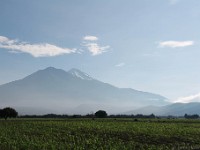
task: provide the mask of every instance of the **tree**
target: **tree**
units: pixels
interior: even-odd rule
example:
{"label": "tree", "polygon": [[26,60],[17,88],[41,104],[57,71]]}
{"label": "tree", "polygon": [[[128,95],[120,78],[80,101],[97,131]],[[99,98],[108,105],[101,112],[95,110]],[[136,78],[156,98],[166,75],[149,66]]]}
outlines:
{"label": "tree", "polygon": [[188,118],[188,115],[186,114],[183,116],[186,118]]}
{"label": "tree", "polygon": [[155,115],[152,113],[153,114],[149,115],[149,118],[155,118]]}
{"label": "tree", "polygon": [[96,112],[95,115],[95,116],[99,118],[103,118],[107,117],[107,115],[106,111],[102,110],[100,110]]}
{"label": "tree", "polygon": [[3,109],[0,109],[0,118],[4,118],[4,114]]}
{"label": "tree", "polygon": [[198,119],[199,117],[199,115],[197,114],[191,115],[185,114],[184,117],[188,119]]}
{"label": "tree", "polygon": [[14,118],[18,116],[18,113],[15,109],[8,107],[5,108],[0,110],[0,117],[5,119],[6,120],[8,118]]}

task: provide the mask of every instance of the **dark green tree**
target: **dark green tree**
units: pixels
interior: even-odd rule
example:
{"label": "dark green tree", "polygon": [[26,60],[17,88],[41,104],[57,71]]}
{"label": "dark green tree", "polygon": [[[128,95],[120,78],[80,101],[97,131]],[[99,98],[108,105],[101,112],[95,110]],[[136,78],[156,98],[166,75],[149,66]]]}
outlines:
{"label": "dark green tree", "polygon": [[4,113],[2,109],[0,109],[0,118],[4,118]]}
{"label": "dark green tree", "polygon": [[107,115],[106,111],[102,110],[100,110],[96,112],[95,115],[97,118],[106,118],[107,116]]}
{"label": "dark green tree", "polygon": [[0,117],[5,119],[6,120],[8,118],[16,118],[18,116],[18,112],[14,109],[10,107],[7,107],[0,110]]}
{"label": "dark green tree", "polygon": [[199,115],[197,114],[190,115],[186,114],[183,116],[188,119],[198,119],[199,117]]}

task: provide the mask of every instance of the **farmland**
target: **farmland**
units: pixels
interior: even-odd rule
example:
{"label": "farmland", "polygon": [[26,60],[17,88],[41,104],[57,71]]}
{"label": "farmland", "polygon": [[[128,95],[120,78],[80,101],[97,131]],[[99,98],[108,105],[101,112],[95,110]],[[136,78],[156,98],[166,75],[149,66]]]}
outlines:
{"label": "farmland", "polygon": [[5,150],[31,149],[58,149],[62,150],[69,149],[115,149],[119,150],[124,149],[200,149],[200,120],[172,119],[139,119],[137,122],[133,119],[97,119],[93,120],[89,119],[15,119],[13,120],[0,120],[0,150]]}

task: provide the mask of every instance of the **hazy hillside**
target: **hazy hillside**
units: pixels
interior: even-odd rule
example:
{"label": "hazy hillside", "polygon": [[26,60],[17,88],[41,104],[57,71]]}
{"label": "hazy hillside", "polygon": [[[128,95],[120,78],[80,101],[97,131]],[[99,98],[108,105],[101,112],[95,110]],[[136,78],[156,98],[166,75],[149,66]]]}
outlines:
{"label": "hazy hillside", "polygon": [[152,105],[158,106],[168,104],[165,97],[159,95],[127,88],[118,88],[109,84],[99,81],[93,78],[77,69],[72,69],[67,72],[63,70],[50,67],[43,70],[40,70],[20,80],[14,81],[0,86],[0,101],[3,106],[12,106],[17,107],[20,111],[23,110],[23,113],[51,113],[48,111],[52,111],[54,113],[88,113],[97,109],[108,109],[109,112],[121,112],[121,108],[135,108],[143,106]]}
{"label": "hazy hillside", "polygon": [[194,102],[190,103],[176,103],[164,106],[158,107],[160,106],[148,106],[138,109],[133,110],[125,113],[128,114],[149,114],[154,113],[156,115],[166,116],[170,115],[177,116],[182,116],[187,113],[188,114],[199,114],[200,116],[200,103]]}

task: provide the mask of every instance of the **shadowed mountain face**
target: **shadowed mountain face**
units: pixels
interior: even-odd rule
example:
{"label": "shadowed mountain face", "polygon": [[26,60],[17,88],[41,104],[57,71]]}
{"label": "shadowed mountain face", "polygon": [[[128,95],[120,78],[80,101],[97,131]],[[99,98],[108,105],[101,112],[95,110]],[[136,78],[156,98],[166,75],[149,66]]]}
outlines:
{"label": "shadowed mountain face", "polygon": [[149,106],[138,109],[124,113],[127,114],[143,114],[148,115],[153,113],[153,114],[162,116],[166,116],[170,115],[175,116],[184,116],[186,114],[191,114],[189,115],[195,114],[199,114],[200,116],[200,103],[196,102],[191,102],[193,103],[176,103],[164,106],[158,107],[160,106]]}
{"label": "shadowed mountain face", "polygon": [[0,86],[0,102],[2,106],[12,106],[18,108],[19,111],[24,114],[31,114],[54,113],[89,113],[98,109],[106,109],[109,113],[121,112],[127,108],[133,108],[150,105],[154,105],[158,106],[168,104],[165,97],[158,95],[126,88],[118,88],[109,84],[101,82],[93,78],[77,69],[72,69],[67,72],[63,70],[50,67],[43,70],[40,70],[28,76],[23,79],[11,82]]}

